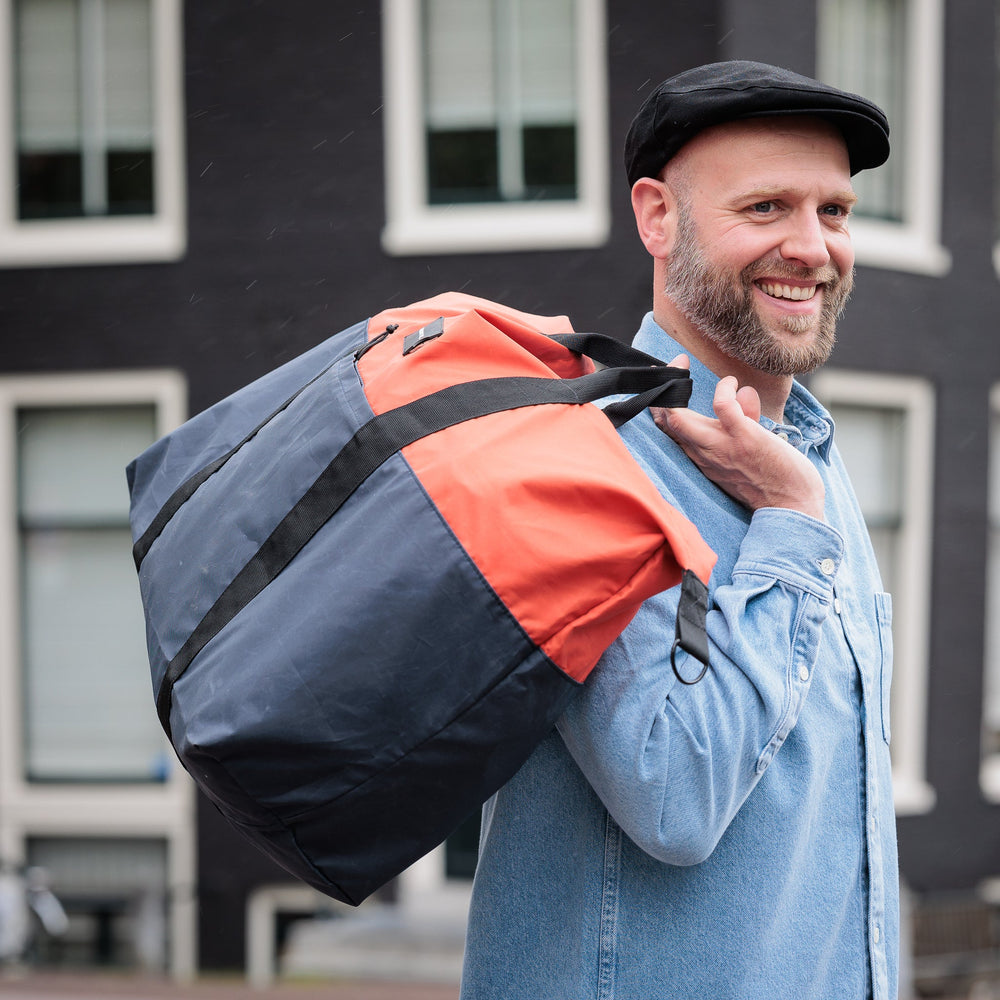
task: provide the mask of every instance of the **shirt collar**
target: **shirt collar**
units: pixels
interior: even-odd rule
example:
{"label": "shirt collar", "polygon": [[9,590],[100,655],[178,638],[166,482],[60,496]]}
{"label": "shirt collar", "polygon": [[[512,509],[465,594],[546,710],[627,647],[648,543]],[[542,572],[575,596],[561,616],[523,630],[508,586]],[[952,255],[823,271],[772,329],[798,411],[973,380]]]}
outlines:
{"label": "shirt collar", "polygon": [[[814,447],[823,460],[828,462],[833,442],[834,423],[829,413],[801,383],[794,381],[785,409],[785,422],[779,425],[765,416],[759,421],[767,429],[786,436],[791,443],[805,452]],[[689,355],[693,389],[689,407],[697,412],[709,415],[713,414],[712,404],[718,377],[700,361],[679,345],[654,319],[651,312],[644,317],[633,343],[636,348],[668,362],[680,352]]]}

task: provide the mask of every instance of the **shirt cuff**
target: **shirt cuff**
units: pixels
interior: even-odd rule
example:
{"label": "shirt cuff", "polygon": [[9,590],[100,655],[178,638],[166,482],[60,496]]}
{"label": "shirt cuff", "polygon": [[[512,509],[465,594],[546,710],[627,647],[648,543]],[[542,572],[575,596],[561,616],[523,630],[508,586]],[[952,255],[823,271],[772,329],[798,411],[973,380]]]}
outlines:
{"label": "shirt cuff", "polygon": [[733,575],[746,574],[778,578],[790,586],[809,591],[824,600],[832,600],[834,582],[843,558],[844,542],[840,533],[826,523],[801,512],[780,508],[763,508],[754,512],[749,529],[741,545]]}

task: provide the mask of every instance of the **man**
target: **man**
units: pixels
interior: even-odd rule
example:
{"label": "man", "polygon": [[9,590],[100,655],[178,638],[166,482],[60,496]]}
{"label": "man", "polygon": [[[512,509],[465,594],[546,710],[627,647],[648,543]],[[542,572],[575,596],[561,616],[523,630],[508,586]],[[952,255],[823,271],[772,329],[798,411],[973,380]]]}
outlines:
{"label": "man", "polygon": [[[486,808],[469,927],[462,997],[549,1000],[895,999],[897,986],[898,891],[887,712],[891,665],[890,610],[863,522],[836,448],[829,415],[793,377],[824,362],[833,344],[835,321],[851,289],[854,259],[849,232],[853,173],[888,157],[888,127],[882,111],[863,99],[773,67],[737,61],[693,69],[661,84],[639,111],[625,144],[637,230],[654,263],[653,311],[643,319],[635,344],[649,353],[690,363],[695,387],[689,409],[644,414],[623,429],[624,441],[667,499],[692,519],[717,553],[708,622],[712,666],[700,683],[682,684],[670,666],[677,591],[651,598],[612,647],[550,736]],[[679,656],[678,673],[700,666]]]}

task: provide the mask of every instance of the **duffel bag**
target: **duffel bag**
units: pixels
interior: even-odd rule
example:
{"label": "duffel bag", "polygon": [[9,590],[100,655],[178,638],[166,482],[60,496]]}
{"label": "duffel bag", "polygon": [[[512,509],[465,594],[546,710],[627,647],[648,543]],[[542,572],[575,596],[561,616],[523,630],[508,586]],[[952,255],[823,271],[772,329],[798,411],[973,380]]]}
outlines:
{"label": "duffel bag", "polygon": [[713,554],[687,520],[665,502],[625,448],[615,428],[651,403],[687,405],[690,376],[608,338],[572,333],[566,317],[536,317],[471,296],[447,294],[358,323],[194,417],[128,465],[131,518],[157,712],[180,761],[226,818],[287,870],[332,897],[355,905],[436,845],[518,769],[646,597],[683,582],[679,634],[680,647],[707,664],[704,618]]}

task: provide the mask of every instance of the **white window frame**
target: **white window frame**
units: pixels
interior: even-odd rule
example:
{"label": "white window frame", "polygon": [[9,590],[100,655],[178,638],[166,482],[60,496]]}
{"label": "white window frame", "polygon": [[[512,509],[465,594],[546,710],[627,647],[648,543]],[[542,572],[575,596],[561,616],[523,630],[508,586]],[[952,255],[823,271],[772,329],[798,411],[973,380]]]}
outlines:
{"label": "white window frame", "polygon": [[[995,803],[1000,802],[1000,753],[994,753],[983,756],[980,771],[980,784],[984,797],[989,801]],[[1000,384],[993,386],[990,393],[990,425],[993,417],[1000,417]],[[991,594],[987,591],[986,615],[990,614],[990,603],[997,599],[999,595]],[[995,470],[990,470],[990,482],[996,474]],[[985,655],[991,652],[988,643],[985,648]],[[984,705],[984,721],[985,719],[985,703]]]}
{"label": "white window frame", "polygon": [[809,387],[824,404],[894,409],[903,412],[903,450],[901,494],[906,503],[899,541],[898,571],[892,596],[894,658],[892,739],[894,800],[897,816],[929,813],[936,801],[936,792],[926,779],[926,739],[932,540],[935,405],[934,388],[924,379],[908,376],[875,374],[825,368],[814,376]]}
{"label": "white window frame", "polygon": [[[164,434],[182,422],[187,407],[185,381],[179,373],[172,371],[0,376],[0,646],[0,857],[9,862],[24,862],[28,838],[49,836],[152,837],[166,840],[168,861],[170,972],[179,979],[190,978],[196,970],[196,826],[194,785],[180,766],[174,766],[164,783],[79,784],[75,783],[31,783],[25,777],[23,740],[19,542],[16,479],[18,410],[27,407],[154,405],[157,416],[156,434]],[[122,489],[126,488],[123,468]]]}
{"label": "white window frame", "polygon": [[606,32],[604,0],[576,0],[578,49],[576,90],[580,109],[577,134],[578,198],[571,202],[515,202],[503,204],[435,205],[427,204],[426,143],[422,97],[420,6],[416,0],[382,0],[385,176],[386,180],[386,224],[382,234],[383,250],[392,255],[531,250],[599,246],[607,240],[610,228],[607,121]]}
{"label": "white window frame", "polygon": [[[0,73],[0,266],[20,267],[149,262],[180,259],[187,247],[184,149],[182,0],[150,0],[152,18],[154,185],[155,212],[150,216],[96,217],[59,220],[20,220],[17,215],[15,84],[12,68]],[[0,66],[12,67],[14,50],[13,0],[0,0]]]}
{"label": "white window frame", "polygon": [[[906,51],[907,80],[900,82],[905,96],[905,128],[901,128],[903,143],[892,141],[892,121],[890,127],[891,155],[906,173],[905,198],[902,223],[854,216],[851,225],[857,262],[861,264],[941,277],[951,269],[951,253],[941,243],[943,123],[944,0],[908,0]],[[825,49],[821,37],[817,43],[818,76],[824,78],[823,56]]]}

